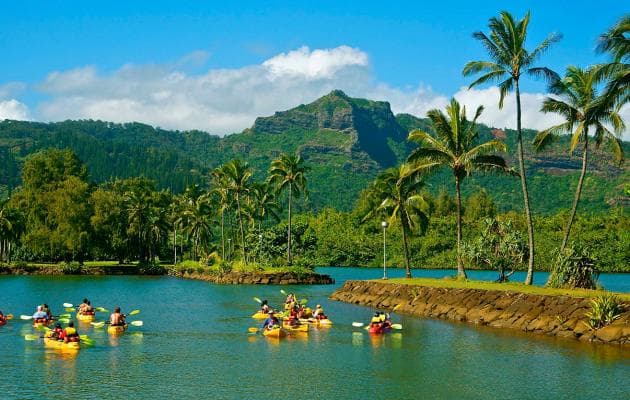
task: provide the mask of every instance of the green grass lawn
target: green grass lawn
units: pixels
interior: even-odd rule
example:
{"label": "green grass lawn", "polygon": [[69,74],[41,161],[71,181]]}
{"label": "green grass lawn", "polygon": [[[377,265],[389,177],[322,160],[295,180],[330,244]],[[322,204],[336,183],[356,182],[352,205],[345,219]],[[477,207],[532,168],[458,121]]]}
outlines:
{"label": "green grass lawn", "polygon": [[[560,289],[526,285],[517,282],[499,283],[484,281],[428,278],[397,278],[386,280],[374,280],[382,283],[416,285],[443,288],[470,289],[491,290],[506,291],[529,294],[556,296],[567,295],[565,296],[591,298],[608,292],[601,290],[575,289]],[[630,293],[614,293],[623,301],[630,301]]]}

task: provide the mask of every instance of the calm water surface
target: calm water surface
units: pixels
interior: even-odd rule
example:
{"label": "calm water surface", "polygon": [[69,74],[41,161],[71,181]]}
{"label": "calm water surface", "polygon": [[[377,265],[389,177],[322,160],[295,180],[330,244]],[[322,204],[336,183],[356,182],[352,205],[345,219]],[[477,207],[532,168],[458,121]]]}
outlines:
{"label": "calm water surface", "polygon": [[[116,340],[104,332],[83,325],[81,332],[95,338],[96,346],[82,349],[76,357],[69,357],[44,348],[40,341],[26,342],[21,337],[33,331],[29,324],[14,320],[0,329],[0,399],[45,398],[151,399],[158,398],[275,399],[289,396],[304,399],[351,399],[488,398],[573,399],[577,398],[620,399],[629,396],[630,352],[611,346],[578,344],[571,341],[534,337],[440,321],[418,319],[394,315],[394,320],[403,324],[405,330],[383,337],[373,337],[351,326],[352,321],[367,321],[372,309],[326,300],[330,293],[346,279],[361,279],[380,276],[378,270],[325,268],[321,270],[336,277],[338,285],[291,288],[311,303],[321,303],[336,324],[332,328],[312,331],[307,338],[294,338],[278,342],[245,332],[257,323],[249,317],[258,307],[251,297],[256,296],[278,303],[282,298],[279,286],[222,286],[164,277],[47,277],[0,276],[0,308],[7,313],[30,314],[38,303],[47,302],[60,312],[62,302],[77,303],[87,295],[95,305],[111,308],[118,304],[125,310],[140,308],[144,327],[133,328]],[[619,275],[611,281],[625,281],[620,287],[629,287],[630,276]]]}

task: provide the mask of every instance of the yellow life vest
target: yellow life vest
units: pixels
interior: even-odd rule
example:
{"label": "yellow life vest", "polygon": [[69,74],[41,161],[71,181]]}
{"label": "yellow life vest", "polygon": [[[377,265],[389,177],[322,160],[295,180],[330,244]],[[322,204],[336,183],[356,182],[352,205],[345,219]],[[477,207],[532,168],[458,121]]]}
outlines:
{"label": "yellow life vest", "polygon": [[371,323],[380,323],[381,321],[380,317],[376,316],[374,316],[373,318],[372,316]]}
{"label": "yellow life vest", "polygon": [[76,329],[72,327],[67,327],[66,329],[65,327],[66,336],[76,335],[77,333]]}

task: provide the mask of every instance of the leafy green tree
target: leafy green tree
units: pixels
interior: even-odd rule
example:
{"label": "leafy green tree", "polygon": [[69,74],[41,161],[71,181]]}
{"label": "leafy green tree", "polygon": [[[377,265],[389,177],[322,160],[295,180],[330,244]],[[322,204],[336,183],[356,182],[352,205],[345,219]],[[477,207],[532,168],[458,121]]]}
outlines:
{"label": "leafy green tree", "polygon": [[480,73],[484,74],[473,82],[470,87],[493,81],[500,81],[499,86],[500,93],[499,108],[503,107],[504,99],[508,92],[514,89],[516,98],[517,142],[517,150],[524,205],[527,222],[529,253],[528,271],[525,283],[530,286],[533,281],[534,259],[534,229],[529,201],[523,153],[521,118],[521,106],[519,81],[523,73],[536,77],[544,77],[548,79],[556,79],[556,73],[545,67],[536,67],[532,66],[538,59],[552,44],[560,39],[561,35],[551,34],[531,52],[524,48],[530,16],[529,11],[522,20],[516,22],[510,13],[503,11],[499,17],[494,17],[489,20],[489,36],[480,31],[473,34],[474,38],[481,41],[492,61],[473,61],[466,64],[463,70],[465,76]]}
{"label": "leafy green tree", "polygon": [[593,134],[593,140],[597,149],[606,140],[611,144],[611,148],[615,158],[619,163],[623,162],[624,155],[621,140],[607,128],[605,124],[611,124],[618,136],[625,129],[625,125],[614,102],[603,98],[598,94],[597,86],[602,74],[602,66],[595,66],[584,69],[570,65],[567,70],[564,78],[555,82],[551,86],[551,92],[557,97],[546,97],[540,111],[558,114],[563,118],[564,122],[539,132],[534,141],[535,147],[539,150],[545,148],[559,134],[570,133],[572,137],[569,150],[570,154],[574,152],[579,143],[582,143],[582,165],[570,214],[566,226],[560,250],[563,252],[568,242],[581,194],[588,165],[589,143],[589,128]]}
{"label": "leafy green tree", "polygon": [[209,242],[212,237],[212,230],[214,223],[212,220],[212,212],[210,200],[208,195],[204,194],[188,202],[182,207],[180,217],[175,221],[193,241],[193,258],[196,260],[199,256],[199,249],[207,250]]}
{"label": "leafy green tree", "polygon": [[89,221],[91,211],[88,200],[91,189],[86,181],[87,175],[85,167],[72,151],[66,150],[49,149],[29,156],[24,163],[22,174],[22,186],[15,191],[9,205],[17,209],[25,217],[25,233],[22,243],[33,253],[43,257],[47,255],[49,260],[66,259],[83,258],[89,243],[90,230]]}
{"label": "leafy green tree", "polygon": [[310,168],[305,165],[300,155],[293,155],[283,154],[272,162],[269,171],[269,184],[273,186],[279,193],[287,189],[288,197],[288,224],[287,247],[287,261],[288,265],[292,265],[291,242],[292,200],[293,196],[298,197],[303,193],[307,198],[308,194],[306,175]]}
{"label": "leafy green tree", "polygon": [[433,202],[434,204],[434,213],[438,216],[444,217],[453,214],[456,210],[457,207],[455,202],[445,189],[442,189],[439,193]]}
{"label": "leafy green tree", "polygon": [[236,159],[228,162],[221,167],[221,172],[226,180],[226,184],[230,194],[235,198],[237,209],[237,216],[239,225],[242,253],[242,261],[247,262],[245,240],[245,236],[243,224],[242,205],[243,198],[249,193],[251,184],[250,181],[253,172],[250,168],[248,163]]}
{"label": "leafy green tree", "polygon": [[211,186],[212,188],[211,193],[215,200],[217,205],[220,218],[221,244],[222,252],[221,256],[224,260],[226,255],[225,248],[225,213],[231,209],[232,205],[232,199],[230,195],[230,184],[221,167],[214,169],[211,173]]}
{"label": "leafy green tree", "polygon": [[485,189],[482,189],[469,196],[466,202],[464,214],[469,221],[477,221],[483,218],[494,218],[497,213],[496,205]]}
{"label": "leafy green tree", "polygon": [[409,135],[409,140],[418,144],[418,148],[414,149],[408,158],[408,162],[426,162],[448,167],[453,173],[455,182],[457,217],[457,265],[458,277],[466,278],[461,252],[462,238],[462,215],[461,182],[475,170],[496,171],[508,172],[505,160],[496,152],[505,152],[507,148],[504,143],[496,139],[485,142],[479,144],[476,122],[484,107],[478,107],[472,120],[467,119],[465,106],[464,108],[453,98],[446,108],[446,115],[440,110],[434,109],[426,113],[431,122],[431,133],[418,129],[412,131]]}
{"label": "leafy green tree", "polygon": [[378,216],[388,217],[390,226],[396,223],[401,227],[406,273],[406,278],[411,278],[411,270],[408,237],[415,232],[425,231],[428,224],[428,218],[427,213],[429,206],[420,192],[424,185],[421,175],[421,170],[414,165],[408,164],[403,164],[400,166],[387,169],[379,175],[368,190],[364,194],[372,199],[372,207],[364,217],[363,221]]}
{"label": "leafy green tree", "polygon": [[0,205],[0,259],[5,262],[10,262],[11,258],[11,249],[14,244],[17,243],[24,230],[24,223],[22,215],[19,211],[11,207],[7,201],[3,201]]}
{"label": "leafy green tree", "polygon": [[630,62],[630,14],[626,14],[614,25],[606,32],[600,36],[600,37],[597,49],[600,52],[607,52],[611,54],[615,62]]}

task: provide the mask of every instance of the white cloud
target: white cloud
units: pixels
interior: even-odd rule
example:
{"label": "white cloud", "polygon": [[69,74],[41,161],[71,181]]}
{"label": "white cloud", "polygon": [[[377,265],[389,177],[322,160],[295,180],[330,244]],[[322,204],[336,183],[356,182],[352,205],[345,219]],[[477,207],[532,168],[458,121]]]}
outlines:
{"label": "white cloud", "polygon": [[[102,73],[92,66],[52,72],[36,88],[47,95],[47,99],[37,105],[37,120],[96,119],[118,122],[138,121],[169,129],[201,129],[216,134],[237,132],[252,125],[256,117],[268,115],[312,101],[334,89],[341,89],[351,96],[390,101],[394,112],[424,116],[429,109],[444,107],[452,95],[471,110],[484,104],[485,110],[480,120],[488,125],[503,128],[515,128],[515,102],[513,93],[506,97],[504,109],[498,110],[498,89],[494,87],[470,90],[462,89],[451,95],[436,93],[429,87],[420,84],[414,87],[394,87],[376,80],[371,70],[368,55],[359,49],[345,46],[329,49],[311,49],[304,47],[274,56],[259,64],[230,69],[211,69],[201,73],[188,72],[186,66],[201,66],[210,55],[202,51],[190,53],[174,63],[143,65],[124,65],[112,73]],[[538,111],[544,95],[537,93],[522,93],[523,127],[538,129],[544,128],[560,121],[554,114],[543,114]],[[16,103],[1,103],[14,116],[29,117],[29,111],[24,104],[12,100]],[[13,86],[0,86],[0,94]],[[630,109],[626,108],[624,115],[630,118]]]}
{"label": "white cloud", "polygon": [[14,99],[10,99],[8,100],[0,101],[0,120],[8,119],[15,120],[29,120],[29,112],[28,107],[24,104]]}

